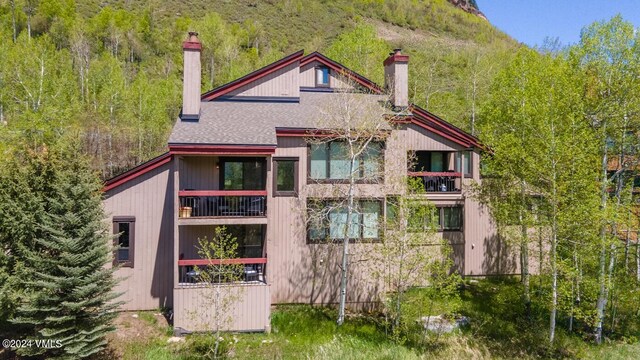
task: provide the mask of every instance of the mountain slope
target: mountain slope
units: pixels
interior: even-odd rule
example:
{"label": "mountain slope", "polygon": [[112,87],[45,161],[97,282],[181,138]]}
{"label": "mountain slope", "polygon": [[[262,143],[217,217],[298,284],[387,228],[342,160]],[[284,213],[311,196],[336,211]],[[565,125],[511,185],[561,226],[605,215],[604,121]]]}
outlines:
{"label": "mountain slope", "polygon": [[182,57],[180,46],[188,30],[198,31],[203,42],[203,91],[233,80],[299,49],[322,52],[376,82],[382,83],[382,62],[391,48],[401,47],[410,57],[410,95],[413,101],[465,130],[474,131],[475,114],[494,75],[509,57],[517,43],[479,16],[463,11],[445,0],[216,0],[168,1],[151,0],[42,0],[31,8],[11,7],[12,2],[0,2],[0,88],[15,89],[14,93],[0,91],[0,120],[8,125],[0,128],[0,145],[10,146],[20,134],[38,137],[47,142],[62,135],[80,136],[85,152],[94,158],[96,167],[107,177],[162,152],[166,145],[166,138],[180,109]]}

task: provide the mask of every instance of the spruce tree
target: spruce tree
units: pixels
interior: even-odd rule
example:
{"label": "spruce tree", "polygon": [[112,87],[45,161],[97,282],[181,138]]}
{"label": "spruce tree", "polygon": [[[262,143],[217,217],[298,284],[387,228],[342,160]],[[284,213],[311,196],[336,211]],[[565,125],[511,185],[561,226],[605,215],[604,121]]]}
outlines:
{"label": "spruce tree", "polygon": [[115,329],[111,324],[119,304],[114,301],[117,295],[112,290],[116,282],[113,276],[113,269],[104,266],[112,260],[111,236],[106,227],[101,201],[100,183],[97,177],[90,169],[85,159],[73,151],[63,151],[58,154],[47,154],[41,158],[52,170],[49,177],[49,193],[43,195],[44,214],[37,226],[38,237],[21,251],[25,264],[29,264],[25,282],[25,298],[17,309],[15,317],[12,322],[29,328],[26,339],[53,340],[49,348],[31,346],[16,350],[22,355],[44,355],[48,358],[74,359],[87,357],[102,350],[106,344],[105,334]]}

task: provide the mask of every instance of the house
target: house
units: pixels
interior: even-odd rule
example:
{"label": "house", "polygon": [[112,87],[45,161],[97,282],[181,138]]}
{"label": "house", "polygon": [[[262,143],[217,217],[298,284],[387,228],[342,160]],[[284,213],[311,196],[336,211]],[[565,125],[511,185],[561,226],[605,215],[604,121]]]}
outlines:
{"label": "house", "polygon": [[[116,274],[124,279],[119,285],[125,310],[173,308],[174,328],[186,331],[204,330],[208,327],[193,320],[193,313],[206,319],[210,314],[193,268],[208,261],[199,258],[195,247],[199,238],[212,235],[214,227],[224,225],[239,241],[239,258],[230,261],[244,265],[246,282],[227,285],[242,287],[242,295],[235,308],[230,330],[263,331],[269,327],[270,305],[281,303],[336,303],[338,296],[338,268],[330,264],[339,258],[339,254],[329,254],[326,246],[314,240],[297,210],[313,194],[323,194],[329,182],[339,182],[344,173],[333,151],[341,144],[310,144],[307,140],[311,131],[318,127],[319,111],[347,96],[356,96],[402,116],[391,130],[393,134],[376,155],[385,167],[392,162],[403,164],[402,173],[422,179],[428,199],[437,206],[440,228],[438,235],[452,243],[456,267],[465,277],[519,272],[514,253],[508,252],[497,236],[488,212],[469,195],[468,186],[480,180],[480,144],[476,138],[408,101],[408,56],[395,49],[384,62],[387,85],[383,88],[317,52],[306,55],[300,51],[201,95],[201,45],[195,32],[183,44],[184,58],[183,108],[168,141],[168,152],[106,182],[104,205],[119,246],[114,262],[120,266]],[[388,199],[383,184],[358,184],[370,219],[383,219]],[[354,265],[350,274],[351,290],[346,301],[352,306],[374,301],[361,271]],[[371,222],[369,230],[355,235],[375,242],[379,230]],[[416,164],[410,170],[406,166],[409,155],[414,155]],[[386,89],[391,98],[382,104]],[[370,221],[361,216],[355,221]]]}

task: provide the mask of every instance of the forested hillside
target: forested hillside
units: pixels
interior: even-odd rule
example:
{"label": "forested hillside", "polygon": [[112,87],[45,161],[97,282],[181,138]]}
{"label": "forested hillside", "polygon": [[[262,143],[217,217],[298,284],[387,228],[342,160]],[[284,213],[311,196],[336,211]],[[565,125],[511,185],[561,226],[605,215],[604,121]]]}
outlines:
{"label": "forested hillside", "polygon": [[12,144],[18,136],[27,135],[34,143],[63,137],[82,142],[84,151],[92,156],[95,167],[108,177],[162,152],[169,132],[180,108],[182,57],[180,46],[188,30],[198,31],[203,42],[203,91],[241,76],[296,50],[320,51],[378,82],[382,82],[382,61],[392,47],[401,47],[411,55],[410,93],[414,101],[458,126],[473,132],[476,109],[484,101],[487,87],[497,70],[506,62],[516,43],[482,18],[459,9],[444,0],[396,1],[359,0],[305,1],[300,0],[180,1],[4,0],[0,3],[0,112],[2,147]]}

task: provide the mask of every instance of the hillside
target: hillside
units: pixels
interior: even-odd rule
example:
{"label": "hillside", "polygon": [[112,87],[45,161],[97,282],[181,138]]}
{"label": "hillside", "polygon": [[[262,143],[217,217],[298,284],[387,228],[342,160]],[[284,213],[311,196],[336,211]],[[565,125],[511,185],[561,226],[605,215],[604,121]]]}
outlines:
{"label": "hillside", "polygon": [[[24,132],[49,137],[72,133],[81,136],[85,151],[95,159],[96,167],[107,177],[163,151],[167,135],[179,110],[181,90],[181,54],[179,46],[187,30],[198,31],[204,44],[203,61],[203,91],[234,79],[296,50],[320,51],[377,82],[382,83],[382,61],[391,48],[400,47],[411,56],[410,91],[413,101],[460,127],[473,132],[475,113],[493,76],[510,55],[517,43],[481,17],[461,9],[444,0],[409,1],[349,0],[306,1],[300,0],[177,1],[43,0],[35,8],[11,7],[12,2],[0,2],[0,83],[9,88],[17,88],[16,94],[0,93],[0,117],[7,122],[9,131],[0,132],[6,145],[16,133]],[[43,80],[42,97],[33,102],[39,81]],[[43,59],[44,72],[32,71],[40,67],[36,59]],[[14,31],[19,43],[27,46],[15,46],[12,40]],[[44,128],[32,133],[35,124]],[[473,1],[463,1],[465,10]],[[25,108],[24,103],[38,104]],[[19,76],[8,76],[17,70]]]}

